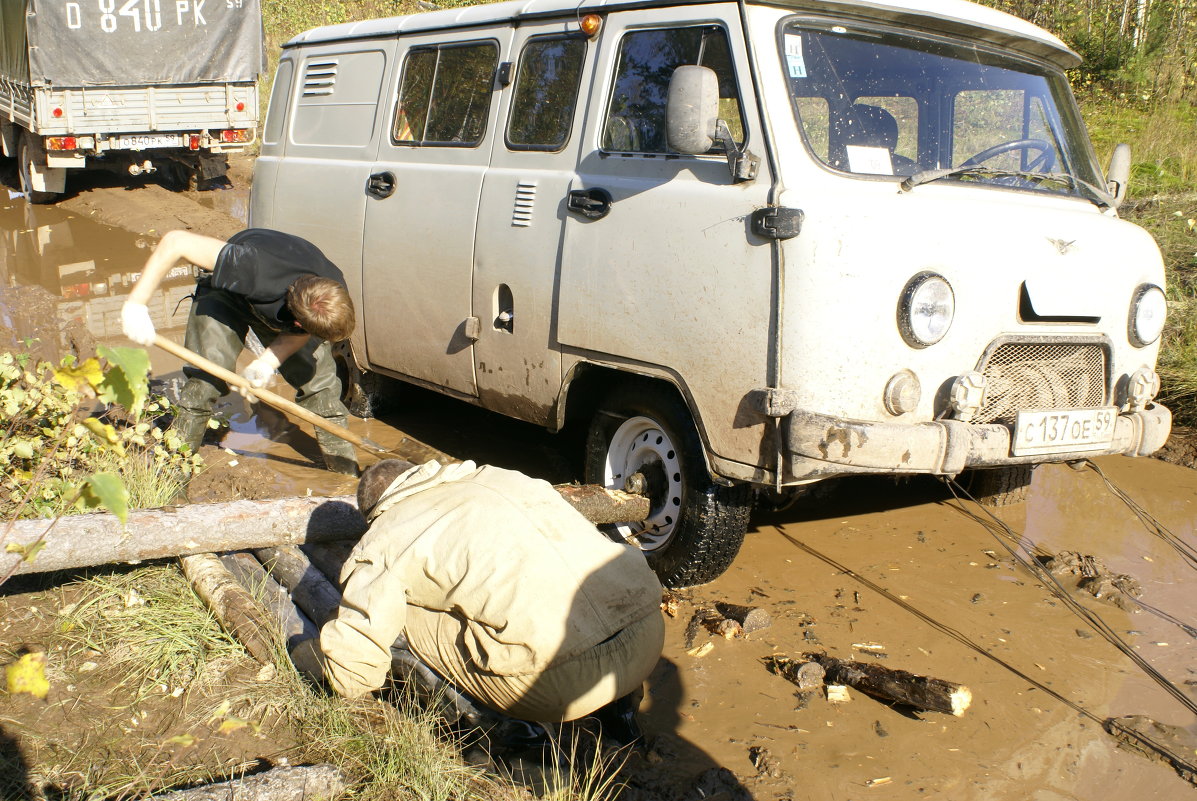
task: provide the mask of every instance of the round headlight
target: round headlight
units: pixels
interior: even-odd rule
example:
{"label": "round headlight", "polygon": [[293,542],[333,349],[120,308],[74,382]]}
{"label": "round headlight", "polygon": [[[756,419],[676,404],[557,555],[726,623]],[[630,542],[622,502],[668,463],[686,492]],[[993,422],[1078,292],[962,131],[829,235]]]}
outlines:
{"label": "round headlight", "polygon": [[923,272],[911,279],[903,289],[898,306],[898,324],[903,337],[908,344],[918,349],[935,344],[945,336],[951,325],[954,314],[954,295],[946,279],[935,273]]}
{"label": "round headlight", "polygon": [[1137,347],[1144,347],[1156,341],[1162,332],[1166,316],[1166,299],[1162,289],[1154,285],[1142,285],[1136,291],[1131,305],[1128,330],[1131,343]]}

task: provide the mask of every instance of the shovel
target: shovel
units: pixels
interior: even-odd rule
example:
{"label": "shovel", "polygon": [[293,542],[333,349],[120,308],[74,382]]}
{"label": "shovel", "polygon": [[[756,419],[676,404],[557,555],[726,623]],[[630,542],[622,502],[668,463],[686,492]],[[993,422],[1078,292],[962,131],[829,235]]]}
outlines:
{"label": "shovel", "polygon": [[233,386],[242,387],[256,398],[281,411],[292,415],[342,439],[373,455],[383,458],[399,458],[418,463],[433,460],[445,463],[458,461],[424,444],[404,437],[403,444],[406,452],[402,454],[385,448],[369,439],[361,437],[345,427],[337,425],[266,389],[254,387],[243,377],[156,333],[154,341],[155,345]]}

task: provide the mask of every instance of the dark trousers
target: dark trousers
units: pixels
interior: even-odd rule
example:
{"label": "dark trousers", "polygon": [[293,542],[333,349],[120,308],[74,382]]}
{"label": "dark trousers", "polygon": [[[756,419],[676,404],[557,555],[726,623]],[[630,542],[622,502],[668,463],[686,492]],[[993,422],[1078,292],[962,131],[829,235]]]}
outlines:
{"label": "dark trousers", "polygon": [[[279,334],[260,321],[244,298],[210,286],[201,281],[197,286],[186,329],[185,347],[234,372],[248,331],[252,329],[264,346],[268,347]],[[312,336],[304,347],[280,365],[279,373],[297,392],[296,403],[340,426],[346,425],[348,412],[341,400],[341,387],[329,343]],[[227,383],[197,368],[184,366],[186,381],[180,394],[180,410],[173,427],[181,438],[196,450],[201,442],[216,399],[230,390]],[[350,473],[350,464],[356,468],[356,456],[353,444],[317,428],[316,437],[328,468]]]}

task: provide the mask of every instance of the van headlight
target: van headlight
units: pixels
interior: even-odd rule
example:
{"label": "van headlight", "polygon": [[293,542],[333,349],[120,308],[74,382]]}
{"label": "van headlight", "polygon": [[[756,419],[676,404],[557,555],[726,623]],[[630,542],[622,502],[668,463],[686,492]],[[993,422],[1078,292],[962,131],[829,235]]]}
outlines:
{"label": "van headlight", "polygon": [[1137,347],[1143,347],[1151,344],[1157,340],[1162,332],[1166,317],[1166,299],[1163,291],[1159,286],[1144,284],[1137,289],[1131,304],[1128,329],[1130,342]]}
{"label": "van headlight", "polygon": [[936,273],[924,272],[913,277],[903,289],[898,306],[898,322],[901,333],[906,342],[913,347],[922,348],[935,344],[945,336],[951,325],[954,314],[954,294],[946,279]]}

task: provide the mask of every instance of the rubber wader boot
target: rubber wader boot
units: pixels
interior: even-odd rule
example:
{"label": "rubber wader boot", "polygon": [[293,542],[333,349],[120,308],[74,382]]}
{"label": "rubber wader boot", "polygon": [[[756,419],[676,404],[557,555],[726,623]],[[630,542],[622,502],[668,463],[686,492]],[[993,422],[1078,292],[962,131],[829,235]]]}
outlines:
{"label": "rubber wader boot", "polygon": [[[322,429],[316,429],[316,437],[327,469],[334,472],[357,477],[361,476],[357,461],[355,448],[353,444]],[[326,418],[329,422],[342,427],[347,426],[347,416],[337,416]]]}
{"label": "rubber wader boot", "polygon": [[208,427],[208,422],[211,416],[210,414],[201,414],[180,408],[171,427],[183,442],[190,446],[192,454],[198,452]]}

